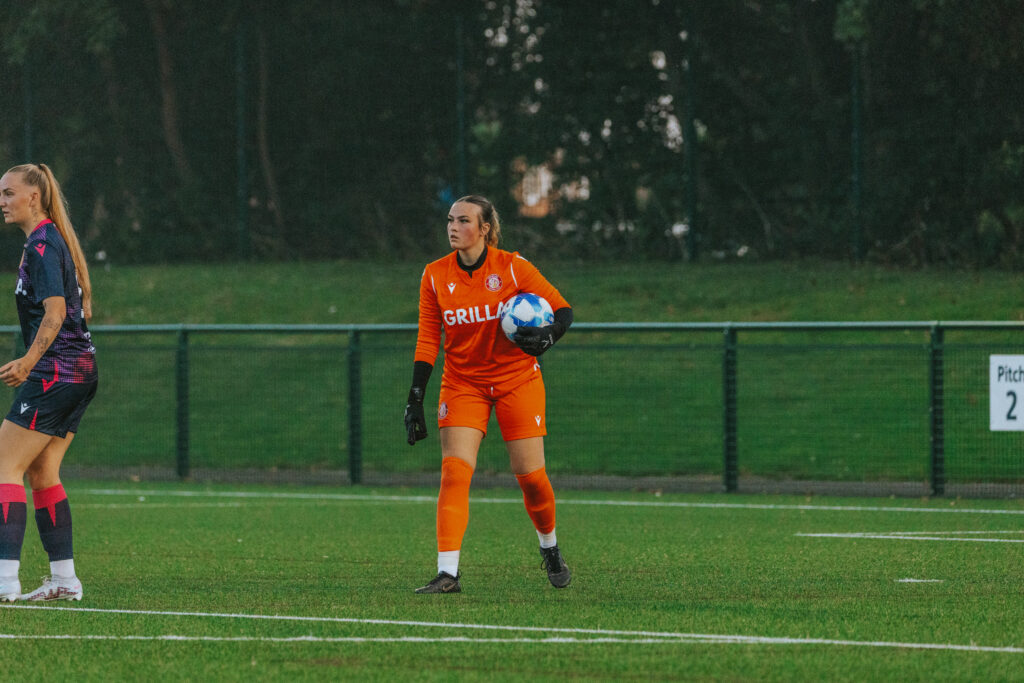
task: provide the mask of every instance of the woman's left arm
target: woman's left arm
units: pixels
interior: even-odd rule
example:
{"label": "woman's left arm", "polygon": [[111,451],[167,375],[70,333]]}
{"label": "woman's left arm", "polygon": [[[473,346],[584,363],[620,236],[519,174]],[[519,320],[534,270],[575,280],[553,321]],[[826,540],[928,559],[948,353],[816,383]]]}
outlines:
{"label": "woman's left arm", "polygon": [[519,327],[511,340],[526,353],[533,356],[540,356],[564,335],[573,322],[573,312],[569,303],[553,285],[528,261],[521,258],[515,265],[521,276],[519,281],[521,291],[531,292],[545,298],[553,308],[554,318],[553,324],[535,328]]}

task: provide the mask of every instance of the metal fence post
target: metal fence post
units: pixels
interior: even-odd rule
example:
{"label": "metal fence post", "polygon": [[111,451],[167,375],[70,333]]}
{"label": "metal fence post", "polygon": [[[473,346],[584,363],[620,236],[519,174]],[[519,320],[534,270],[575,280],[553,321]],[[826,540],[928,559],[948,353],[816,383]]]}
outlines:
{"label": "metal fence post", "polygon": [[189,365],[188,332],[183,328],[178,331],[176,361],[176,441],[177,473],[180,478],[185,479],[190,473],[189,434]]}
{"label": "metal fence post", "polygon": [[735,328],[730,326],[725,328],[724,337],[723,370],[723,391],[724,425],[723,443],[724,461],[723,477],[725,491],[734,493],[738,488],[737,410],[737,336]]}
{"label": "metal fence post", "polygon": [[349,401],[349,475],[351,484],[360,484],[362,480],[361,425],[361,364],[360,335],[357,330],[349,330],[348,357]]}
{"label": "metal fence post", "polygon": [[938,496],[944,494],[945,483],[944,442],[944,371],[943,356],[944,332],[942,326],[934,325],[931,330],[929,376],[930,400],[930,473],[932,494]]}

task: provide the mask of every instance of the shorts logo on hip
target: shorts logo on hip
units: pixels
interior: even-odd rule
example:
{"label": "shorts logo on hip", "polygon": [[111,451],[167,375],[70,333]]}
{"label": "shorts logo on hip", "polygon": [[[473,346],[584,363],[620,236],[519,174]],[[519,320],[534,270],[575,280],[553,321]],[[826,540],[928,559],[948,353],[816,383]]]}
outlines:
{"label": "shorts logo on hip", "polygon": [[502,281],[499,275],[495,274],[491,274],[486,278],[485,283],[486,288],[490,291],[495,292],[500,290],[502,286]]}
{"label": "shorts logo on hip", "polygon": [[445,419],[448,415],[448,407],[446,401],[439,404],[438,415],[439,419]]}
{"label": "shorts logo on hip", "polygon": [[539,427],[541,423],[542,419],[540,415],[536,415],[535,418],[535,420],[538,426]]}
{"label": "shorts logo on hip", "polygon": [[29,404],[23,403],[22,402],[20,409],[20,413],[23,414],[30,408]]}

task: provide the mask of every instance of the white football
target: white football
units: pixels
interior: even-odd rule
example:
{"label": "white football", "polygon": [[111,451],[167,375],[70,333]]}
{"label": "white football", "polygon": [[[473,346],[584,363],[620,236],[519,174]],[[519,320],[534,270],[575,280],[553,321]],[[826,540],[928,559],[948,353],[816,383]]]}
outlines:
{"label": "white football", "polygon": [[531,327],[538,327],[552,324],[554,320],[552,307],[544,298],[532,293],[521,293],[505,304],[501,318],[501,327],[505,335],[511,340],[518,326]]}

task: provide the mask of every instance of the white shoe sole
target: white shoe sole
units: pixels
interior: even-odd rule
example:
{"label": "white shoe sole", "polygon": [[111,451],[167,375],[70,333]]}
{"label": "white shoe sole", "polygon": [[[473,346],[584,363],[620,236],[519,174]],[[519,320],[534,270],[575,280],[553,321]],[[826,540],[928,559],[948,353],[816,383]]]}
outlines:
{"label": "white shoe sole", "polygon": [[46,597],[30,598],[25,595],[22,599],[29,602],[45,602],[68,601],[82,601],[82,594],[77,595],[65,595],[54,597]]}

